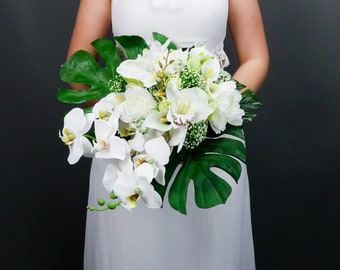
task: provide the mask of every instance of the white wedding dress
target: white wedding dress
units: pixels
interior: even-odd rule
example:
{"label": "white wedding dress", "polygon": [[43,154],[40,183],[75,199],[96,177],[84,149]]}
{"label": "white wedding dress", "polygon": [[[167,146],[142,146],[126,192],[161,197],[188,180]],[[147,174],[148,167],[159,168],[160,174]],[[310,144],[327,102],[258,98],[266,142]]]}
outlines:
{"label": "white wedding dress", "polygon": [[[226,203],[209,209],[200,209],[195,205],[193,195],[193,186],[189,186],[187,209],[187,215],[183,215],[170,207],[166,196],[163,209],[150,209],[141,204],[131,212],[120,206],[115,211],[93,212],[88,212],[87,217],[84,261],[84,270],[131,270],[135,269],[148,270],[255,270],[255,265],[251,223],[248,180],[246,166],[243,166],[243,172],[237,184],[227,175],[223,176],[232,187],[232,192]],[[204,42],[209,50],[214,51],[223,65],[227,65],[228,61],[223,49],[223,42],[225,37],[228,12],[228,0],[112,0],[112,23],[114,35],[141,35],[150,43],[152,39],[152,32],[159,32],[169,37],[179,46],[187,48],[198,42]],[[103,174],[108,160],[93,159],[90,178],[89,205],[95,206],[98,198],[108,199],[108,193],[104,188],[102,182]]]}

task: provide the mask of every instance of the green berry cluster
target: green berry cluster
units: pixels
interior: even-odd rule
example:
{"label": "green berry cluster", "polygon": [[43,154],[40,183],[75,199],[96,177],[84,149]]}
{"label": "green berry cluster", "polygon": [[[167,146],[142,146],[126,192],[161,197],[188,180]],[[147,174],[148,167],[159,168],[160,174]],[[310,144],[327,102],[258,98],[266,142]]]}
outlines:
{"label": "green berry cluster", "polygon": [[208,127],[208,120],[204,120],[194,124],[190,123],[189,123],[188,127],[187,132],[183,146],[187,149],[193,149],[199,145],[205,138],[207,133]]}
{"label": "green berry cluster", "polygon": [[125,91],[125,87],[127,83],[126,82],[119,74],[116,74],[113,79],[111,79],[108,83],[108,87],[111,92],[120,93]]}
{"label": "green berry cluster", "polygon": [[[87,206],[87,209],[91,211],[100,211],[113,210],[120,206],[122,202],[120,201],[113,201],[107,202],[103,199],[98,199],[97,202],[98,206],[102,208],[98,208],[91,206]],[[114,193],[113,190],[110,194],[110,199],[115,200],[117,199],[117,197]]]}
{"label": "green berry cluster", "polygon": [[182,83],[182,87],[185,88],[197,87],[205,89],[204,88],[206,83],[204,77],[199,70],[194,70],[187,68],[185,68],[181,73],[180,78]]}

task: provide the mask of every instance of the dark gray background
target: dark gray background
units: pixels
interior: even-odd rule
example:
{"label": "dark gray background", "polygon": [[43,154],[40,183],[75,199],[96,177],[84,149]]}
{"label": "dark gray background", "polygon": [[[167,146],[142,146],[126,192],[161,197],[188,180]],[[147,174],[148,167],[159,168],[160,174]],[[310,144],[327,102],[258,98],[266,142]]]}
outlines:
{"label": "dark gray background", "polygon": [[[259,96],[264,105],[255,121],[246,127],[249,160],[248,165],[250,178],[254,237],[258,270],[301,269],[336,269],[338,265],[339,213],[340,150],[338,108],[340,99],[339,82],[339,0],[260,0],[271,56],[270,72]],[[0,83],[2,127],[1,132],[1,197],[1,269],[81,269],[90,159],[82,159],[80,163],[70,167],[66,162],[67,150],[58,139],[58,131],[62,126],[62,115],[67,106],[56,101],[56,89],[62,85],[59,79],[59,67],[64,61],[79,1],[61,0],[0,0],[1,51]],[[226,45],[232,64],[229,70],[234,70],[236,62],[234,53],[229,36]]]}

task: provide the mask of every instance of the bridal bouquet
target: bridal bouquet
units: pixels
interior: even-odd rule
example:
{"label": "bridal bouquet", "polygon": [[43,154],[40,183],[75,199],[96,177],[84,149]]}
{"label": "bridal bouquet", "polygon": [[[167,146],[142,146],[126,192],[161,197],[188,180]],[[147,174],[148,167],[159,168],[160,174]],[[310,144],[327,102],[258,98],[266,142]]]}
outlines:
{"label": "bridal bouquet", "polygon": [[154,41],[149,47],[140,36],[118,36],[113,39],[97,39],[92,44],[105,64],[100,64],[86,51],[80,50],[73,54],[61,68],[60,79],[67,83],[80,83],[88,85],[88,89],[78,90],[59,88],[57,96],[61,102],[76,104],[81,104],[90,100],[99,100],[93,107],[87,108],[74,107],[64,116],[64,126],[58,135],[69,149],[68,163],[76,164],[82,156],[109,160],[103,179],[103,184],[111,198],[108,202],[98,198],[98,207],[88,206],[89,210],[101,210],[114,209],[120,205],[130,210],[138,206],[137,202],[140,198],[149,208],[161,208],[166,190],[169,189],[168,199],[173,208],[185,215],[188,184],[193,180],[195,191],[195,201],[198,207],[206,208],[225,203],[231,192],[231,187],[227,182],[210,169],[214,167],[222,169],[237,181],[242,171],[241,163],[246,161],[246,152],[242,127],[243,123],[251,120],[256,116],[246,110],[259,108],[261,104],[253,92],[240,83],[232,79],[230,75],[222,69],[218,60],[202,44],[186,49],[179,48],[164,35],[153,32]]}

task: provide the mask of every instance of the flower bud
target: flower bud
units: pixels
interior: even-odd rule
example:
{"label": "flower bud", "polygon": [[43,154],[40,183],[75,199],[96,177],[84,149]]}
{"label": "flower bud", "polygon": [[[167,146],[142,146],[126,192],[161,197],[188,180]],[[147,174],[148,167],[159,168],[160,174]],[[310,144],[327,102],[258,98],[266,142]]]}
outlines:
{"label": "flower bud", "polygon": [[107,204],[108,208],[112,210],[116,209],[117,205],[117,203],[115,202],[111,202]]}
{"label": "flower bud", "polygon": [[103,206],[105,204],[105,200],[101,199],[98,199],[97,202],[99,206]]}

